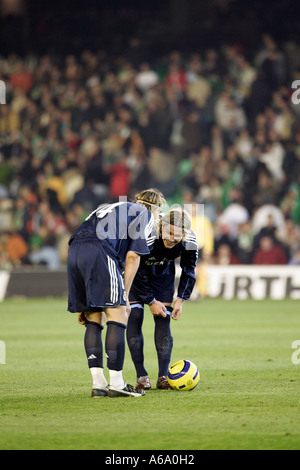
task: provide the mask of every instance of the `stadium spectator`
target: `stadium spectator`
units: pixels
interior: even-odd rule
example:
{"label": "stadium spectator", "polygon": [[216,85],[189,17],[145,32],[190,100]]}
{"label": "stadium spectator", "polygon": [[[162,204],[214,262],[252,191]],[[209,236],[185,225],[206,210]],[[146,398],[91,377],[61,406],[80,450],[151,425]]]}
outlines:
{"label": "stadium spectator", "polygon": [[275,243],[273,237],[265,235],[261,238],[259,242],[259,246],[254,252],[253,259],[253,263],[259,265],[279,265],[286,264],[288,260],[285,252],[281,246]]}
{"label": "stadium spectator", "polygon": [[286,217],[284,226],[277,229],[275,233],[276,238],[281,245],[285,248],[288,258],[292,259],[295,254],[298,250],[300,246],[300,225],[295,225],[290,217]]}
{"label": "stadium spectator", "polygon": [[1,239],[1,243],[3,251],[2,256],[2,262],[7,263],[12,266],[18,267],[23,263],[28,254],[28,246],[26,242],[21,235],[16,232],[3,232]]}
{"label": "stadium spectator", "polygon": [[220,219],[221,224],[226,225],[228,228],[229,235],[232,240],[236,240],[238,233],[238,225],[245,223],[249,220],[249,215],[248,211],[241,202],[242,196],[240,189],[236,188],[232,188],[229,195],[230,203],[222,213]]}
{"label": "stadium spectator", "polygon": [[149,63],[147,62],[142,62],[139,67],[139,71],[136,75],[135,81],[137,86],[142,92],[146,92],[147,91],[151,88],[158,84],[159,80],[158,74],[153,70],[151,68]]}
{"label": "stadium spectator", "polygon": [[15,68],[9,79],[10,84],[13,89],[19,89],[26,93],[28,93],[31,89],[33,85],[34,78],[31,72],[27,69],[23,60],[19,59],[15,66]]}
{"label": "stadium spectator", "polygon": [[109,166],[106,170],[107,174],[110,175],[110,179],[109,194],[112,200],[118,201],[120,196],[129,196],[130,192],[130,168],[128,167],[127,158],[125,154],[120,160],[113,164]]}
{"label": "stadium spectator", "polygon": [[[186,90],[186,96],[190,102],[194,103],[197,107],[201,110],[205,109],[212,94],[212,88],[210,83],[206,77],[205,77],[200,69],[193,79],[188,82]],[[198,64],[199,69],[201,64]]]}
{"label": "stadium spectator", "polygon": [[253,252],[253,245],[254,235],[252,231],[251,222],[249,219],[247,222],[243,223],[238,226],[237,245],[237,254],[241,264],[251,264],[252,260]]}
{"label": "stadium spectator", "polygon": [[238,257],[233,253],[230,245],[225,243],[218,246],[215,258],[214,259],[214,264],[223,266],[230,265],[235,265],[240,264],[240,261]]}
{"label": "stadium spectator", "polygon": [[258,207],[262,206],[266,204],[276,204],[278,201],[279,190],[280,190],[278,183],[273,179],[271,174],[265,168],[258,172],[258,177],[256,189],[256,193],[253,199],[254,204]]}
{"label": "stadium spectator", "polygon": [[201,147],[204,142],[203,130],[203,126],[201,122],[199,112],[195,109],[189,109],[186,113],[182,120],[181,135],[183,142],[183,146],[186,157],[192,152],[196,152],[200,150]]}
{"label": "stadium spectator", "polygon": [[170,87],[175,94],[177,100],[182,99],[184,95],[185,89],[186,91],[187,81],[185,69],[184,71],[178,62],[172,62],[169,66],[165,81],[167,92]]}

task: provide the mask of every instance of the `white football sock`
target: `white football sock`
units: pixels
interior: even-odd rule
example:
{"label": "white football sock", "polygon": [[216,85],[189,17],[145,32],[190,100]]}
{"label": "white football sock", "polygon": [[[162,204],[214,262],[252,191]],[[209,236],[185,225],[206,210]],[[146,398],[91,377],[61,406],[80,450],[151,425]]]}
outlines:
{"label": "white football sock", "polygon": [[126,384],[124,382],[123,378],[122,371],[109,370],[110,378],[110,385],[114,386],[115,388],[120,390],[121,389],[125,388]]}
{"label": "white football sock", "polygon": [[93,387],[94,389],[98,389],[106,387],[108,384],[108,383],[104,375],[104,371],[103,368],[93,367],[94,368],[90,368],[90,370],[92,377],[93,383]]}

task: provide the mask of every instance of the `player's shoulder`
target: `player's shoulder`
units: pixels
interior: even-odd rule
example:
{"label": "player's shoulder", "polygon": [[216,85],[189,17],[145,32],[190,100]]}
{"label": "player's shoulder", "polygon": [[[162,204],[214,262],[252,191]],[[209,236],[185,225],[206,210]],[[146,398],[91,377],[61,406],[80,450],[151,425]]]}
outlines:
{"label": "player's shoulder", "polygon": [[195,234],[192,229],[185,238],[185,239],[182,243],[183,246],[185,250],[198,250],[198,244],[197,239]]}
{"label": "player's shoulder", "polygon": [[146,207],[142,205],[135,202],[128,201],[126,204],[129,212],[130,213],[138,215],[141,214],[146,214],[150,213]]}

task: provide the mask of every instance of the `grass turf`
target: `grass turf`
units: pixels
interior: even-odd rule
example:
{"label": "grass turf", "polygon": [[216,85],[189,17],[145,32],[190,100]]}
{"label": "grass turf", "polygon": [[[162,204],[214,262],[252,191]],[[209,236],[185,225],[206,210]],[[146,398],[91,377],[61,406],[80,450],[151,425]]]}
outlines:
{"label": "grass turf", "polygon": [[[182,392],[151,390],[144,398],[90,399],[91,381],[83,347],[84,327],[78,326],[76,315],[67,313],[65,299],[4,300],[0,307],[0,339],[6,343],[6,365],[0,365],[0,449],[27,450],[65,449],[120,450],[280,449],[300,449],[300,366],[292,363],[292,342],[300,339],[300,320],[299,301],[248,301],[209,299],[196,303],[186,303],[181,320],[172,322],[174,341],[172,361],[183,358],[190,359],[198,365],[201,375],[199,385],[192,392]],[[153,318],[147,309],[144,326],[146,364],[153,386],[157,377],[157,360],[153,342]],[[135,384],[135,372],[127,349],[123,378],[129,383]]]}

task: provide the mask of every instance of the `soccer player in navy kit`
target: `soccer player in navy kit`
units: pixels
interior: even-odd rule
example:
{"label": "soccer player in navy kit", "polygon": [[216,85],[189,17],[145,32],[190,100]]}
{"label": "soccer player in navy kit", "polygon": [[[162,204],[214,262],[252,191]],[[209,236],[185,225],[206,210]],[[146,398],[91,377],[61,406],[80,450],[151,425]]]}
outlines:
{"label": "soccer player in navy kit", "polygon": [[[132,282],[140,264],[140,257],[150,253],[150,248],[157,234],[153,231],[155,220],[152,213],[159,212],[159,208],[164,202],[163,196],[158,190],[148,189],[136,196],[136,203],[128,202],[121,202],[101,205],[79,226],[70,239],[67,265],[69,294],[68,303],[68,311],[78,313],[78,321],[86,326],[84,345],[93,382],[92,397],[100,397],[104,396],[115,397],[141,396],[145,393],[125,383],[122,374],[125,352],[125,331],[130,310],[128,298]],[[103,348],[101,335],[103,328],[103,311],[107,320],[107,327],[105,339],[105,349],[107,357],[107,366],[109,370],[109,385],[104,375],[103,366]]]}
{"label": "soccer player in navy kit", "polygon": [[[195,270],[198,258],[198,244],[195,236],[191,229],[191,221],[187,213],[179,207],[163,215],[159,227],[159,237],[154,241],[154,246],[149,254],[141,257],[141,262],[130,291],[131,312],[127,328],[127,340],[133,362],[135,366],[137,375],[137,389],[151,389],[149,377],[144,365],[143,340],[142,326],[144,317],[144,304],[148,304],[153,315],[155,326],[155,343],[158,359],[158,379],[156,385],[158,389],[170,389],[167,379],[167,375],[173,346],[173,339],[170,326],[170,318],[177,320],[181,315],[183,302],[189,299],[195,284]],[[175,289],[175,260],[179,257],[182,270],[177,291],[177,298],[173,304]],[[162,303],[166,310],[162,312]]]}

